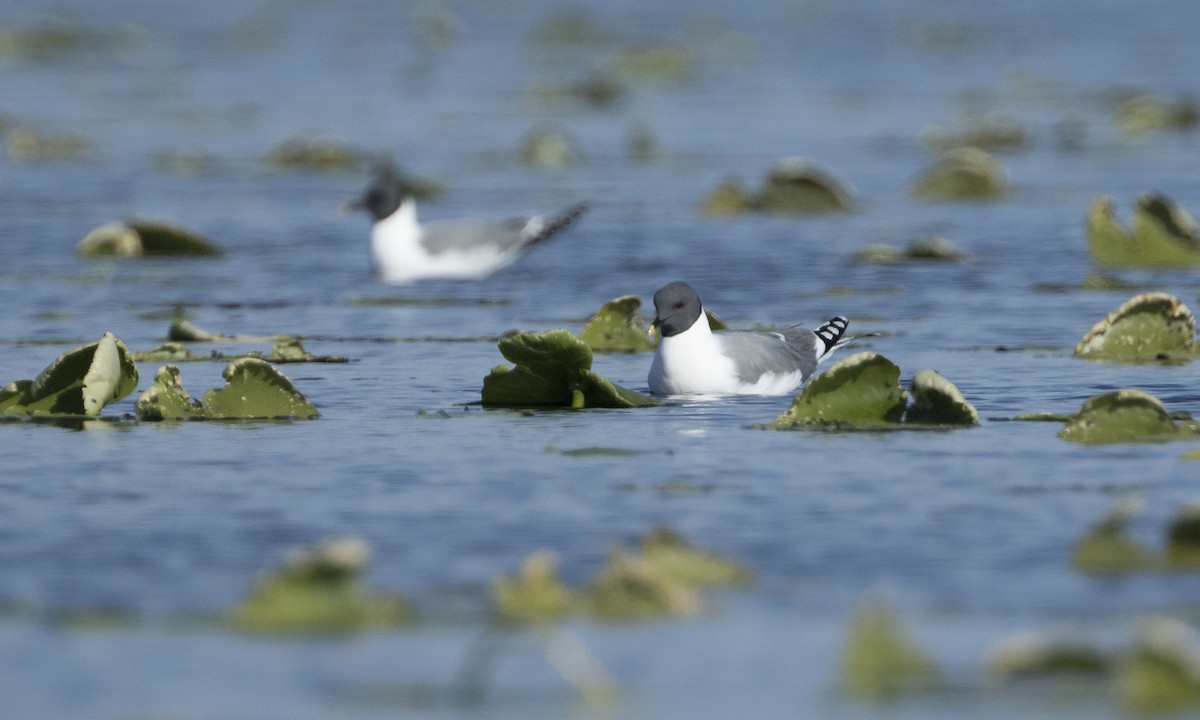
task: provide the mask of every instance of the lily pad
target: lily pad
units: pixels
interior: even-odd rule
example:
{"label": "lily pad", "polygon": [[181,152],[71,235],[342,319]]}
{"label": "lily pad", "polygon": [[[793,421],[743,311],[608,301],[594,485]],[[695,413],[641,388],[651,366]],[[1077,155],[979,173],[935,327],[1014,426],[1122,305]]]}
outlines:
{"label": "lily pad", "polygon": [[1171,521],[1167,530],[1167,540],[1165,560],[1168,566],[1177,569],[1200,569],[1200,504],[1193,503],[1182,507]]}
{"label": "lily pad", "polygon": [[530,623],[544,623],[560,619],[575,609],[576,601],[572,593],[558,576],[556,559],[552,553],[543,550],[531,554],[522,564],[517,576],[503,578],[493,583],[492,589],[496,608],[503,618],[510,621]]}
{"label": "lily pad", "polygon": [[1034,634],[1024,634],[1003,639],[989,654],[988,665],[990,671],[999,676],[1007,678],[1060,675],[1099,675],[1107,673],[1113,665],[1113,659],[1093,643],[1071,636],[1046,636]]}
{"label": "lily pad", "polygon": [[915,196],[930,199],[955,200],[988,199],[1001,197],[1007,193],[1007,186],[1000,163],[989,153],[979,148],[967,146],[953,149],[942,154],[932,167],[927,170],[914,184],[912,191]]}
{"label": "lily pad", "polygon": [[1141,624],[1136,647],[1121,665],[1116,685],[1123,703],[1127,710],[1137,715],[1180,713],[1188,709],[1200,707],[1200,638],[1190,626],[1178,620],[1160,617],[1148,619]]}
{"label": "lily pad", "polygon": [[770,427],[774,429],[785,429],[818,425],[876,426],[901,421],[908,395],[899,385],[900,368],[883,356],[872,352],[862,352],[843,359],[815,378],[795,397],[791,407],[777,418]]}
{"label": "lily pad", "polygon": [[1074,549],[1072,563],[1076,570],[1087,573],[1109,574],[1124,573],[1147,569],[1153,565],[1154,560],[1150,553],[1132,538],[1128,531],[1129,521],[1141,510],[1141,503],[1135,498],[1127,498],[1118,503],[1105,518],[1091,528]]}
{"label": "lily pad", "polygon": [[264,159],[267,164],[278,169],[300,169],[314,171],[353,171],[359,169],[366,159],[363,153],[340,140],[327,138],[303,139],[295,138],[284,141],[270,151]]}
{"label": "lily pad", "polygon": [[675,615],[693,615],[700,611],[700,599],[693,585],[664,574],[651,561],[618,545],[610,553],[606,563],[585,591],[585,602],[591,612],[601,618],[627,620]]}
{"label": "lily pad", "polygon": [[0,392],[0,411],[11,414],[42,415],[71,415],[98,416],[105,406],[130,394],[137,387],[138,375],[136,366],[125,344],[108,332],[100,340],[62,354],[33,381],[19,381],[12,383]]}
{"label": "lily pad", "polygon": [[179,368],[173,365],[164,366],[156,373],[155,384],[140,396],[134,408],[141,420],[191,419],[311,419],[318,415],[317,409],[281,374],[272,365],[258,358],[244,357],[231,362],[224,370],[225,387],[205,392],[202,402],[196,402],[181,386]]}
{"label": "lily pad", "polygon": [[977,411],[964,397],[956,386],[934,371],[929,369],[918,371],[911,382],[910,389],[913,400],[905,415],[905,421],[910,422],[941,425],[979,425],[979,417]]}
{"label": "lily pad", "polygon": [[702,202],[702,209],[706,214],[718,216],[736,214],[754,209],[754,200],[748,192],[734,179],[727,179],[722,182],[707,195]]}
{"label": "lily pad", "polygon": [[654,567],[659,574],[668,579],[696,586],[741,586],[753,583],[755,575],[741,564],[693,546],[677,533],[669,529],[659,528],[645,535],[640,541],[640,548],[643,558]]}
{"label": "lily pad", "polygon": [[853,618],[847,643],[842,660],[842,685],[847,695],[868,700],[881,701],[907,693],[932,689],[937,680],[937,670],[935,664],[910,636],[898,617],[882,605],[872,604],[859,610]]}
{"label": "lily pad", "polygon": [[1159,399],[1139,390],[1125,389],[1089,398],[1060,432],[1059,437],[1065,440],[1093,444],[1128,442],[1157,442],[1195,436],[1196,431],[1192,424],[1181,426],[1176,424]]}
{"label": "lily pad", "polygon": [[1134,296],[1110,313],[1088,331],[1073,351],[1076,356],[1097,359],[1137,361],[1160,360],[1174,356],[1194,354],[1195,320],[1189,308],[1176,297],[1159,291]]}
{"label": "lily pad", "polygon": [[591,317],[579,335],[579,339],[585,343],[595,352],[640,352],[653,349],[655,345],[649,341],[644,322],[638,313],[643,301],[638,296],[626,295],[607,302]]}
{"label": "lily pad", "polygon": [[805,158],[794,157],[786,159],[770,172],[756,202],[757,206],[764,210],[775,212],[802,213],[844,212],[852,210],[855,204],[853,195],[846,185],[826,170]]}
{"label": "lily pad", "polygon": [[522,141],[519,157],[523,163],[537,167],[557,169],[580,163],[583,159],[575,139],[562,130],[550,128],[532,130]]}
{"label": "lily pad", "polygon": [[364,588],[361,577],[368,558],[368,549],[365,543],[356,539],[326,540],[315,547],[294,552],[283,567],[261,579],[232,612],[229,620],[240,630],[263,633],[321,633],[354,631],[374,627],[393,627],[411,621],[412,611],[403,599],[395,595],[372,594]]}
{"label": "lily pad", "polygon": [[1132,222],[1132,229],[1127,229],[1116,217],[1112,198],[1105,196],[1094,199],[1087,213],[1088,247],[1095,261],[1101,266],[1118,267],[1126,266],[1147,267],[1188,267],[1200,264],[1200,234],[1195,221],[1187,211],[1163,195],[1149,194],[1138,198]]}
{"label": "lily pad", "polygon": [[553,330],[545,333],[523,333],[499,340],[498,346],[502,355],[511,362],[515,363],[515,367],[497,366],[483,381],[482,402],[485,407],[569,407],[577,409],[588,407],[626,408],[658,405],[654,399],[616,385],[591,371],[592,350],[567,330]]}
{"label": "lily pad", "polygon": [[1184,99],[1173,101],[1166,100],[1145,94],[1127,99],[1117,107],[1116,117],[1123,134],[1134,136],[1156,131],[1173,130],[1189,130],[1194,128],[1200,120],[1200,112],[1194,102]]}
{"label": "lily pad", "polygon": [[163,256],[217,256],[223,252],[214,244],[201,236],[168,224],[141,220],[130,220],[123,223],[116,222],[103,225],[88,233],[76,247],[76,254],[85,257],[115,256],[122,257]]}

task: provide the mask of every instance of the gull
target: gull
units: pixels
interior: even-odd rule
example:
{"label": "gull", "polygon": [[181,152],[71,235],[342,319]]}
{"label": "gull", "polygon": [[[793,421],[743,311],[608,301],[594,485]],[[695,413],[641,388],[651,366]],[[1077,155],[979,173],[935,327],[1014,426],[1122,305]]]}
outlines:
{"label": "gull", "polygon": [[662,336],[650,369],[648,380],[651,392],[658,395],[780,395],[792,392],[814,373],[819,363],[851,338],[845,334],[849,322],[845,317],[835,316],[815,330],[787,328],[778,332],[734,331],[712,331],[696,290],[685,282],[676,281],[663,286],[654,294],[655,316],[650,331],[659,330]]}
{"label": "gull", "polygon": [[464,219],[418,221],[416,202],[408,185],[390,166],[379,168],[373,181],[358,200],[342,205],[342,211],[365,210],[373,219],[371,234],[371,251],[373,263],[385,282],[399,284],[427,278],[482,278],[510,264],[522,253],[564,230],[578,219],[589,207],[585,204],[576,205],[555,216],[536,215],[497,221]]}

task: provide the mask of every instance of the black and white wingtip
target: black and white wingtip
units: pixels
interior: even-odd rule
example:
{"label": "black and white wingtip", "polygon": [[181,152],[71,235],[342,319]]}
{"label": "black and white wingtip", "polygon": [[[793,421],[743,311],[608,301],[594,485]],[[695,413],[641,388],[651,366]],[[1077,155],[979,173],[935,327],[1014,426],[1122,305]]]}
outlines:
{"label": "black and white wingtip", "polygon": [[535,228],[527,244],[531,246],[539,243],[559,233],[571,225],[591,208],[586,202],[571,207],[558,216],[550,219],[539,219],[540,227]]}
{"label": "black and white wingtip", "polygon": [[842,316],[835,316],[813,331],[821,345],[817,354],[818,360],[828,355],[851,338],[844,336],[848,326],[848,319]]}

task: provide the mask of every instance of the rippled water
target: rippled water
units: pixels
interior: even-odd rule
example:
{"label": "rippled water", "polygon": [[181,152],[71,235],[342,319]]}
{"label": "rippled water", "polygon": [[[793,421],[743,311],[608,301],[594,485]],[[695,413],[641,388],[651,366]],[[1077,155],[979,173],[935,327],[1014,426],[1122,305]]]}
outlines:
{"label": "rippled water", "polygon": [[[1120,134],[1111,101],[1124,86],[1172,99],[1195,90],[1200,5],[1179,1],[1148,10],[1129,2],[940,2],[588,3],[597,40],[570,48],[537,42],[554,2],[425,3],[317,2],[191,5],[137,1],[57,5],[11,0],[0,11],[0,32],[21,31],[51,19],[93,32],[80,49],[43,56],[0,52],[0,112],[16,123],[87,138],[86,155],[66,162],[0,156],[0,382],[33,377],[59,353],[111,331],[137,351],[158,346],[177,306],[199,327],[226,334],[299,333],[312,353],[348,355],[354,363],[282,368],[323,414],[313,423],[256,424],[93,422],[79,428],[0,423],[0,634],[0,718],[530,716],[587,713],[537,650],[515,646],[495,668],[482,704],[462,705],[457,676],[484,628],[489,582],[538,548],[553,548],[571,584],[592,576],[610,546],[661,525],[746,564],[760,576],[755,588],[721,593],[703,616],[659,623],[570,625],[623,688],[622,704],[601,714],[634,717],[1027,717],[1120,715],[1103,692],[1067,704],[1052,692],[994,693],[982,667],[986,650],[1005,634],[1072,624],[1106,638],[1146,613],[1195,608],[1200,578],[1175,574],[1097,580],[1070,569],[1071,546],[1119,497],[1136,492],[1147,505],[1133,532],[1152,546],[1177,506],[1196,497],[1197,468],[1178,445],[1079,447],[1056,439],[1056,425],[995,422],[1022,412],[1075,410],[1085,397],[1122,386],[1146,389],[1176,411],[1200,410],[1199,367],[1086,364],[1069,356],[1082,332],[1133,292],[1042,291],[1041,283],[1077,285],[1091,273],[1081,217],[1095,194],[1114,195],[1125,219],[1136,195],[1155,189],[1200,209],[1196,133]],[[841,313],[905,374],[931,366],[957,384],[986,419],[975,431],[886,434],[767,433],[752,428],[787,408],[789,397],[674,403],[648,410],[519,415],[474,408],[483,375],[502,360],[490,338],[511,329],[578,328],[602,302],[626,293],[648,296],[669,279],[687,279],[730,325],[813,323]],[[423,215],[497,217],[591,201],[594,210],[568,233],[487,280],[386,287],[369,273],[365,219],[338,215],[337,206],[362,190],[365,172],[274,171],[260,158],[292,137],[334,137],[446,184],[446,194],[421,206]],[[288,548],[347,534],[370,542],[372,586],[403,590],[432,621],[414,630],[286,642],[231,633],[204,619],[229,608]],[[883,597],[902,614],[956,689],[873,707],[840,698],[837,666],[849,615],[864,597]],[[1013,118],[1030,139],[1025,149],[1001,155],[1014,193],[1001,203],[940,204],[912,201],[907,186],[934,158],[920,135],[932,123],[959,129],[977,115]],[[732,174],[753,185],[782,156],[806,155],[852,182],[863,206],[849,216],[707,218],[698,209],[704,193]],[[80,261],[72,247],[93,226],[129,216],[166,219],[211,237],[229,251],[219,260]],[[615,49],[675,44],[693,63],[690,78],[634,80],[613,106],[597,109],[546,91],[580,79]],[[856,248],[937,233],[971,253],[968,263],[877,266],[853,263]],[[537,127],[559,127],[574,137],[584,159],[563,169],[530,168],[516,158],[524,136]],[[595,370],[621,384],[644,391],[650,356],[597,356]],[[1121,279],[1197,301],[1196,273],[1120,272]],[[117,609],[133,622],[87,631],[55,620],[64,612]],[[182,381],[194,394],[221,384],[219,363],[185,363]],[[628,157],[628,135],[641,126],[653,132],[659,152],[647,162]],[[600,446],[637,451],[627,456],[576,456],[554,452]],[[164,169],[163,158],[200,160],[195,173]],[[110,417],[132,412],[132,397],[108,408]],[[157,364],[140,364],[145,389]]]}

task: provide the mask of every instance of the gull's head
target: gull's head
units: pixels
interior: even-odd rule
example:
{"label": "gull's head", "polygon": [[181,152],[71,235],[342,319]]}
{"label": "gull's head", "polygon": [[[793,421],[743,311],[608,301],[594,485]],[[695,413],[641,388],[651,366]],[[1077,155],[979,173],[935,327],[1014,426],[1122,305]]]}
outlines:
{"label": "gull's head", "polygon": [[342,212],[365,211],[376,221],[382,220],[392,215],[406,199],[411,198],[412,194],[408,184],[390,163],[380,163],[376,168],[374,177],[359,199],[345,203],[341,207]]}
{"label": "gull's head", "polygon": [[675,281],[660,288],[654,295],[655,317],[650,327],[651,332],[658,328],[664,338],[670,337],[686,331],[700,318],[703,312],[700,299],[695,290],[687,282]]}

